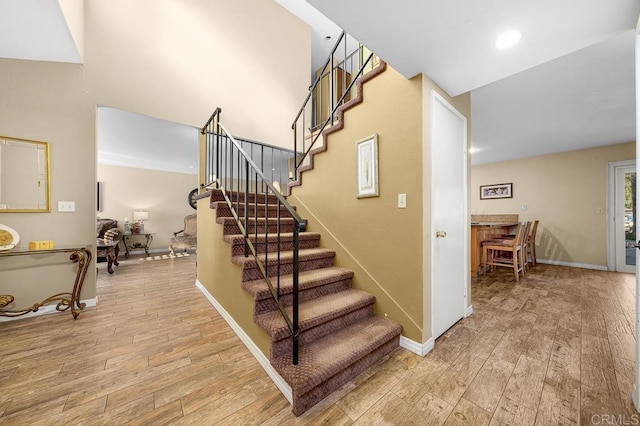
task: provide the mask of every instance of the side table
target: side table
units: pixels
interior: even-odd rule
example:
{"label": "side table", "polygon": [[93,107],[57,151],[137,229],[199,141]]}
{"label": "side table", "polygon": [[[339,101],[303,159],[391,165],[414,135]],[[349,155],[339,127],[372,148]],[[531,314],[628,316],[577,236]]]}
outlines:
{"label": "side table", "polygon": [[92,251],[90,246],[88,247],[65,247],[46,250],[31,251],[24,249],[16,249],[0,252],[0,259],[13,256],[38,255],[60,253],[70,253],[69,260],[73,263],[77,263],[78,266],[73,288],[71,292],[58,293],[49,297],[44,300],[24,309],[4,309],[14,301],[13,295],[0,295],[0,316],[6,316],[11,317],[20,316],[32,312],[37,312],[39,308],[52,302],[57,301],[56,310],[61,311],[70,310],[75,320],[86,305],[80,302],[80,295],[85,277],[92,258]]}
{"label": "side table", "polygon": [[[149,248],[153,239],[153,235],[149,233],[124,233],[122,237],[123,244],[125,248],[125,257],[128,258],[131,250],[138,249],[143,249],[148,257],[149,255]],[[139,237],[144,237],[144,241],[140,241],[140,238],[138,238],[138,241],[133,241],[132,237]]]}

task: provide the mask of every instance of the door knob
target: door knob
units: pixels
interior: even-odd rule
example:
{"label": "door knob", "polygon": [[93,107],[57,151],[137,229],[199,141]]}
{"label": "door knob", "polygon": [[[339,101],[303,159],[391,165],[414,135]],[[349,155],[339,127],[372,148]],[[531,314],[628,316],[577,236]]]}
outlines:
{"label": "door knob", "polygon": [[436,231],[436,237],[438,238],[442,238],[446,237],[446,232],[444,231]]}

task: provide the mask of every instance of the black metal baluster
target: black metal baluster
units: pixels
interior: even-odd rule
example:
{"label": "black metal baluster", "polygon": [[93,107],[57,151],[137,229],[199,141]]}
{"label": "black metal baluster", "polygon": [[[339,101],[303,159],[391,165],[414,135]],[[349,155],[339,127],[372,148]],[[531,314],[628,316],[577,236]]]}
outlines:
{"label": "black metal baluster", "polygon": [[244,225],[245,231],[244,229],[245,245],[245,257],[248,257],[249,251],[248,238],[249,240],[249,216],[248,218],[249,210],[248,200],[249,190],[249,163],[245,159],[245,184],[244,217]]}
{"label": "black metal baluster", "polygon": [[299,281],[298,277],[299,273],[299,223],[294,220],[293,239],[294,246],[293,257],[293,299],[292,303],[293,307],[292,331],[293,333],[293,346],[292,350],[293,356],[293,364],[298,365],[299,328],[299,310],[298,301]]}
{"label": "black metal baluster", "polygon": [[280,205],[280,201],[278,198],[277,203],[277,231],[276,229],[277,235],[277,272],[276,270],[277,276],[277,301],[280,301],[280,279],[281,275],[280,270],[281,236],[281,224]]}
{"label": "black metal baluster", "polygon": [[266,223],[265,230],[265,247],[264,251],[265,255],[265,276],[269,278],[268,269],[268,217],[269,219],[268,210],[268,200],[269,192],[268,188],[265,192],[265,225]]}
{"label": "black metal baluster", "polygon": [[258,246],[257,248],[258,234],[259,230],[258,229],[258,194],[257,189],[258,191],[257,180],[257,173],[255,173],[254,190],[254,225],[254,230],[256,245],[256,256],[258,253]]}

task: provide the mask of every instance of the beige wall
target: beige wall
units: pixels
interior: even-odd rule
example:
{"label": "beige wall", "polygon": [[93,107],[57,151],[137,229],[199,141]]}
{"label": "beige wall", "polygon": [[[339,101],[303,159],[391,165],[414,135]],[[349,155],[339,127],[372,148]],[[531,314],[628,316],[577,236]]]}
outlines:
{"label": "beige wall", "polygon": [[[364,85],[364,102],[346,112],[344,129],[328,136],[328,150],[314,157],[314,169],[303,174],[303,185],[293,189],[290,201],[309,222],[308,231],[322,232],[321,245],[337,251],[336,264],[350,268],[355,271],[354,286],[376,295],[375,313],[388,316],[402,325],[404,335],[415,341],[421,341],[423,312],[422,295],[422,166],[421,162],[422,126],[421,111],[422,81],[420,76],[408,81],[389,66],[386,71]],[[378,134],[380,197],[356,199],[356,142],[373,134]],[[407,209],[397,209],[397,193],[407,193]]]}
{"label": "beige wall", "polygon": [[88,86],[97,103],[201,128],[217,106],[223,109],[223,122],[232,134],[276,145],[292,144],[293,137],[290,126],[307,93],[310,73],[310,28],[272,0],[248,0],[236,1],[214,0],[111,0],[107,2],[94,0],[86,2],[85,57]]}
{"label": "beige wall", "polygon": [[255,324],[253,317],[254,302],[252,296],[241,288],[241,267],[231,262],[231,245],[223,241],[223,226],[215,222],[216,212],[210,208],[209,198],[198,200],[198,233],[197,274],[198,280],[225,310],[232,316],[234,320],[260,349],[266,357],[269,357],[270,339],[266,333],[260,327]]}
{"label": "beige wall", "polygon": [[[635,159],[635,143],[627,143],[510,161],[474,166],[471,170],[471,213],[485,214],[511,213],[518,214],[521,220],[540,220],[537,236],[537,257],[549,260],[607,267],[606,240],[606,214],[595,212],[599,208],[606,212],[607,202],[607,163],[617,161]],[[479,185],[513,182],[513,199],[479,200]],[[521,210],[522,205],[528,206],[526,211]]]}
{"label": "beige wall", "polygon": [[[54,240],[56,246],[83,246],[95,244],[95,175],[96,171],[95,120],[95,104],[90,101],[84,86],[82,65],[0,59],[0,135],[50,142],[51,188],[51,213],[0,213],[0,222],[15,229],[21,236],[20,248],[28,247],[28,242],[35,240]],[[0,293],[13,294],[16,298],[16,308],[29,306],[53,294],[72,289],[76,266],[70,265],[68,255],[41,255],[18,258],[0,258]],[[95,273],[91,273],[93,266],[87,275],[81,298],[88,299],[95,297]],[[58,201],[75,201],[77,210],[73,213],[57,213]]]}
{"label": "beige wall", "polygon": [[118,220],[119,229],[123,229],[125,217],[133,221],[133,210],[145,210],[149,212],[149,220],[145,222],[144,231],[153,234],[153,239],[150,249],[156,251],[167,251],[174,232],[183,229],[184,217],[195,212],[187,203],[187,194],[198,185],[198,175],[192,174],[178,173],[99,164],[97,168],[97,180],[103,183],[103,211],[98,213],[99,217]]}
{"label": "beige wall", "polygon": [[[422,75],[422,136],[423,140],[422,159],[424,166],[422,170],[424,206],[423,217],[424,230],[423,235],[423,276],[424,288],[422,293],[424,309],[422,342],[426,342],[432,335],[432,317],[431,313],[432,299],[432,285],[431,281],[432,271],[431,261],[432,257],[431,214],[431,171],[429,167],[432,163],[431,149],[432,121],[432,91],[436,92],[461,113],[467,120],[467,146],[471,139],[471,111],[470,92],[452,98],[426,75]],[[467,181],[470,182],[469,171],[470,160],[467,156]],[[471,294],[470,276],[467,282],[467,294]],[[467,300],[468,306],[473,303],[469,296]],[[467,194],[467,201],[470,195]]]}

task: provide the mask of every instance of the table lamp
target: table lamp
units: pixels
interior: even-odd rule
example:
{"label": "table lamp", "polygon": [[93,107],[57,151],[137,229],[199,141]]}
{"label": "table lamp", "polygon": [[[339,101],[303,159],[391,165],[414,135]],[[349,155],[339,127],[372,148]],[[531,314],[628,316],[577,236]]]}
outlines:
{"label": "table lamp", "polygon": [[144,221],[149,219],[149,212],[147,211],[134,211],[133,213],[134,227],[133,233],[144,233]]}

